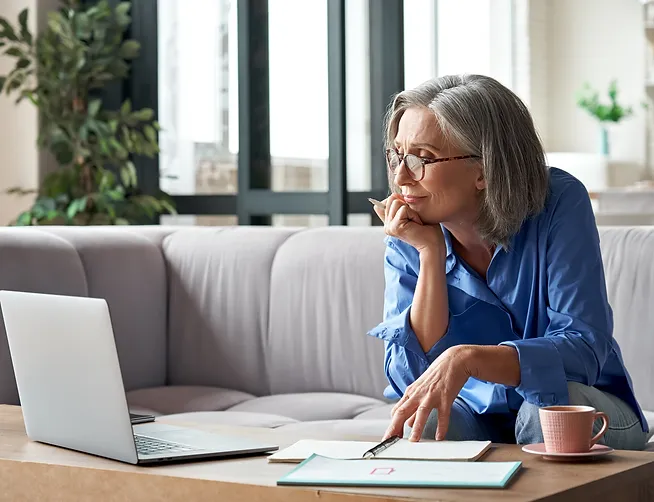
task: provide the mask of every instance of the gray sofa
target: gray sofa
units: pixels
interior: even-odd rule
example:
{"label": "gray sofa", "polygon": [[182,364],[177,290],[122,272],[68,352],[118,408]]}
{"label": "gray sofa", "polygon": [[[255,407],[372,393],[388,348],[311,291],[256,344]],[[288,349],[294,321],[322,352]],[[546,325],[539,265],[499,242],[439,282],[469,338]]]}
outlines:
{"label": "gray sofa", "polygon": [[[253,227],[211,228],[155,227],[94,227],[0,228],[0,288],[105,298],[109,303],[128,401],[133,411],[149,411],[178,421],[275,427],[306,433],[319,429],[349,434],[383,434],[393,405],[384,400],[383,343],[365,333],[381,320],[384,284],[383,270],[384,236],[382,228],[329,227],[316,229]],[[654,423],[654,331],[654,227],[601,228],[601,239],[610,296],[615,316],[615,333],[633,377],[639,399]],[[19,403],[3,327],[0,323],[0,403]]]}

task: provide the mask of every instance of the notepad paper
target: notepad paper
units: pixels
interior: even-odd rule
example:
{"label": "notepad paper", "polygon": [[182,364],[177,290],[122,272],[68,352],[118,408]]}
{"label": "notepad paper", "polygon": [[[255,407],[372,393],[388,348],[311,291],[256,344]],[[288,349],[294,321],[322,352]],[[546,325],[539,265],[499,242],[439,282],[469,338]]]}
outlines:
{"label": "notepad paper", "polygon": [[477,462],[473,463],[451,462],[432,462],[405,460],[343,460],[313,455],[278,481],[277,485],[348,486],[426,487],[475,488],[504,488],[521,466],[521,462]]}
{"label": "notepad paper", "polygon": [[[428,441],[412,442],[402,439],[376,455],[373,459],[426,460],[457,461],[472,461],[476,460],[486,453],[491,445],[491,441]],[[291,446],[275,453],[268,457],[269,462],[299,463],[315,454],[323,457],[346,460],[361,459],[364,453],[378,444],[377,442],[344,441],[301,440]]]}

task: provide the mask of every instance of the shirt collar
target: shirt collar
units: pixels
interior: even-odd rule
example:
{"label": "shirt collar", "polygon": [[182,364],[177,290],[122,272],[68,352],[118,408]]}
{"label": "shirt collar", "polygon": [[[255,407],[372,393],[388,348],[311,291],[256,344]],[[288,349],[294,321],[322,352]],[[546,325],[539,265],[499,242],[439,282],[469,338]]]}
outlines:
{"label": "shirt collar", "polygon": [[446,248],[446,274],[450,272],[454,267],[456,263],[456,258],[452,248],[452,242],[451,235],[447,229],[441,224],[442,232],[443,232],[444,240]]}
{"label": "shirt collar", "polygon": [[[449,231],[441,224],[442,229],[446,248],[446,274],[450,272],[453,269],[457,262],[456,255],[453,251],[452,242],[452,237]],[[499,245],[495,249],[493,254],[493,258],[501,251],[507,251],[511,249],[515,240],[515,235],[511,237],[510,242],[508,249],[503,249],[503,247]]]}

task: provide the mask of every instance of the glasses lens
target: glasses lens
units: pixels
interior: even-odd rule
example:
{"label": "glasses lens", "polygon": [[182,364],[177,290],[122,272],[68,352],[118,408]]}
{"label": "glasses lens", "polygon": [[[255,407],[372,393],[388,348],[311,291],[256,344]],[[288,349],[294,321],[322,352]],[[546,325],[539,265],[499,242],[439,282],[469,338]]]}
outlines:
{"label": "glasses lens", "polygon": [[389,150],[387,153],[387,161],[389,169],[393,172],[397,169],[400,163],[400,160],[398,155],[396,151],[394,150]]}
{"label": "glasses lens", "polygon": [[420,177],[422,172],[422,163],[420,159],[412,154],[407,154],[404,158],[405,165],[408,170],[413,178],[416,179]]}

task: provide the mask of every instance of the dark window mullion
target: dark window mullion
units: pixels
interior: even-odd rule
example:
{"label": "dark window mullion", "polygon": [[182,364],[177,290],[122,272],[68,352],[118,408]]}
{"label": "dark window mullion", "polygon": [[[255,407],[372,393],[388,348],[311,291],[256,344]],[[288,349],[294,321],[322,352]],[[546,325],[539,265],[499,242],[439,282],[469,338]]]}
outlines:
{"label": "dark window mullion", "polygon": [[[385,160],[383,151],[385,142],[383,124],[387,108],[393,95],[404,89],[404,29],[403,0],[369,0],[369,36],[370,58],[370,120],[372,125],[371,132],[371,191],[388,194],[388,180]],[[371,208],[374,226],[381,223]]]}
{"label": "dark window mullion", "polygon": [[268,0],[238,0],[237,10],[239,120],[238,190],[237,211],[239,224],[270,224],[271,218],[266,215],[253,215],[249,210],[248,199],[257,196],[250,190],[271,189],[270,128]]}
{"label": "dark window mullion", "polygon": [[346,70],[345,35],[345,0],[328,0],[328,87],[329,109],[329,183],[328,187],[329,209],[329,224],[334,225],[346,225],[348,209],[346,164],[347,160],[346,129],[346,85],[345,74]]}
{"label": "dark window mullion", "polygon": [[[158,118],[159,101],[158,96],[158,32],[157,21],[158,17],[157,0],[143,0],[132,3],[131,9],[132,23],[129,29],[129,36],[140,43],[141,47],[138,59],[131,63],[129,78],[127,82],[126,97],[131,99],[133,109],[149,108],[154,111],[154,116]],[[156,154],[153,158],[138,156],[134,158],[134,162],[139,180],[139,186],[144,193],[154,195],[160,192],[159,158]],[[115,96],[111,104],[116,105]]]}

